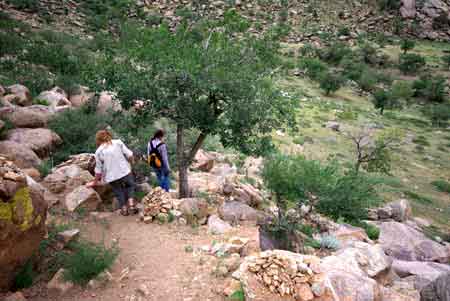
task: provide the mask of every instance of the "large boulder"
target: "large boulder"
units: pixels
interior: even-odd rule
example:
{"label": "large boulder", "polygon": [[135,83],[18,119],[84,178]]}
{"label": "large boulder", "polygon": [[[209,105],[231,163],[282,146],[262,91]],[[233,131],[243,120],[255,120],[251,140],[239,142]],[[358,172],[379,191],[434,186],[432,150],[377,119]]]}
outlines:
{"label": "large boulder", "polygon": [[71,94],[70,99],[69,99],[73,107],[80,107],[84,105],[90,101],[93,98],[95,94],[94,92],[90,92],[88,87],[83,86],[79,86],[75,92]]}
{"label": "large boulder", "polygon": [[186,198],[180,200],[180,204],[178,206],[178,210],[182,212],[184,216],[190,219],[200,220],[205,218],[208,217],[209,213],[209,207],[208,203],[205,199],[199,198]]}
{"label": "large boulder", "polygon": [[23,168],[29,168],[38,167],[42,163],[41,160],[33,150],[27,145],[26,145],[12,141],[0,141],[0,154],[7,156],[9,160],[13,161],[18,167]]}
{"label": "large boulder", "polygon": [[400,12],[403,18],[414,18],[416,15],[416,1],[414,0],[402,0],[401,2],[402,4],[400,10]]}
{"label": "large boulder", "polygon": [[8,86],[6,89],[6,95],[3,96],[3,100],[9,103],[20,106],[27,106],[32,105],[32,97],[30,92],[27,87],[24,86],[19,84],[15,84],[15,85]]}
{"label": "large boulder", "polygon": [[43,128],[33,129],[19,128],[21,129],[15,129],[8,131],[6,136],[7,140],[19,143],[27,146],[37,154],[40,158],[44,158],[49,156],[49,155],[56,147],[62,143],[62,139],[54,132],[48,129]]}
{"label": "large boulder", "polygon": [[252,221],[256,222],[263,214],[249,206],[240,202],[234,201],[230,201],[228,202],[224,202],[219,209],[219,214],[222,219],[229,222],[233,223],[237,223],[240,221]]}
{"label": "large boulder", "polygon": [[400,260],[413,261],[432,261],[446,263],[449,261],[449,254],[445,247],[436,242],[429,239],[421,232],[405,224],[396,222],[384,222],[380,224],[380,234],[379,241],[386,253],[388,255]]}
{"label": "large boulder", "polygon": [[46,106],[38,105],[31,105],[33,106],[23,107],[16,106],[0,108],[0,118],[10,121],[16,128],[39,128],[46,127],[48,122],[52,115],[52,114]]}
{"label": "large boulder", "polygon": [[412,209],[410,204],[408,200],[404,199],[400,199],[400,200],[388,203],[383,207],[375,209],[370,209],[370,215],[372,219],[381,220],[394,220],[398,222],[405,222],[412,218]]}
{"label": "large boulder", "polygon": [[36,251],[45,235],[45,225],[47,206],[40,193],[27,185],[26,177],[16,165],[0,156],[0,266],[0,291],[10,289],[15,277],[21,268]]}
{"label": "large boulder", "polygon": [[87,188],[86,186],[79,186],[67,195],[65,199],[65,204],[66,208],[69,212],[73,212],[76,208],[83,208],[90,211],[95,211],[99,205],[102,201],[99,195],[95,190],[91,188]]}
{"label": "large boulder", "polygon": [[219,235],[224,234],[229,231],[232,230],[232,226],[218,217],[217,215],[211,215],[208,219],[208,231],[210,234]]}
{"label": "large boulder", "polygon": [[444,274],[450,273],[450,265],[430,262],[408,261],[394,260],[392,264],[392,268],[396,274],[402,278],[408,278],[413,282],[416,289],[421,290],[425,287],[430,283],[434,281],[439,277]]}
{"label": "large boulder", "polygon": [[120,111],[123,109],[122,108],[119,101],[115,98],[113,94],[109,92],[104,91],[100,94],[97,106],[97,113],[101,114],[105,114],[109,111]]}
{"label": "large boulder", "polygon": [[52,112],[59,112],[66,109],[71,107],[71,103],[67,98],[67,94],[61,89],[57,87],[56,87],[51,90],[40,93],[37,97],[38,100],[47,102]]}
{"label": "large boulder", "polygon": [[249,184],[241,184],[233,186],[232,194],[234,198],[238,201],[245,203],[250,206],[253,207],[258,207],[262,205],[263,199],[262,193],[251,185]]}
{"label": "large boulder", "polygon": [[197,153],[195,157],[194,162],[192,165],[192,169],[197,170],[204,172],[209,172],[214,166],[215,161],[215,157],[209,153],[201,149],[197,152]]}
{"label": "large boulder", "polygon": [[337,238],[341,243],[341,245],[345,245],[346,243],[350,243],[354,241],[359,241],[366,242],[370,241],[364,229],[347,224],[339,224],[336,229],[330,231],[329,235],[331,235]]}
{"label": "large boulder", "polygon": [[81,169],[78,165],[72,164],[74,165],[68,165],[57,168],[50,174],[44,178],[43,185],[47,187],[52,193],[59,194],[63,193],[66,194],[72,191],[76,188],[84,185],[95,178],[86,170]]}
{"label": "large boulder", "polygon": [[421,301],[450,301],[450,271],[440,276],[425,287],[421,292]]}
{"label": "large boulder", "polygon": [[90,153],[80,153],[82,154],[71,155],[68,160],[56,166],[56,169],[72,165],[77,165],[80,169],[89,171],[92,175],[94,175],[95,163],[95,155]]}

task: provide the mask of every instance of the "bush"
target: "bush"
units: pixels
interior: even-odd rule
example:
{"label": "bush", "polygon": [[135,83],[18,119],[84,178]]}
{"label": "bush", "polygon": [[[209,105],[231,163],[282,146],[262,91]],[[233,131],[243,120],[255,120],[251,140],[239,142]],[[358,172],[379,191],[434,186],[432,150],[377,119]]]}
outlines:
{"label": "bush", "polygon": [[414,96],[418,97],[422,97],[429,101],[434,102],[444,102],[446,97],[445,87],[446,83],[446,79],[442,76],[438,76],[434,77],[430,75],[426,75],[415,81],[414,80],[413,87],[415,90]]}
{"label": "bush", "polygon": [[1,57],[7,54],[16,54],[20,51],[22,50],[24,41],[21,37],[13,33],[10,33],[0,32],[0,40],[2,41],[0,44],[0,57]]}
{"label": "bush", "polygon": [[336,220],[342,218],[350,222],[363,220],[367,218],[367,209],[379,203],[373,183],[365,176],[362,174],[351,171],[340,177],[334,182],[329,190],[319,195],[319,200],[316,207],[319,212],[328,216]]}
{"label": "bush", "polygon": [[339,90],[343,83],[342,75],[330,72],[325,72],[320,78],[320,88],[325,91],[325,95],[329,95]]}
{"label": "bush", "polygon": [[7,0],[7,2],[14,6],[17,9],[21,10],[25,9],[29,10],[34,11],[38,10],[39,6],[39,0]]}
{"label": "bush", "polygon": [[442,58],[441,58],[444,63],[446,64],[447,68],[450,68],[450,54],[442,56]]}
{"label": "bush", "polygon": [[319,57],[324,61],[331,64],[337,65],[341,62],[344,57],[352,53],[352,50],[344,44],[342,43],[335,43],[330,46],[330,47],[322,49],[319,50]]}
{"label": "bush", "polygon": [[111,267],[118,255],[118,249],[115,247],[107,248],[103,245],[86,242],[77,242],[70,245],[71,249],[73,249],[73,253],[69,254],[64,260],[64,270],[65,268],[64,278],[68,281],[81,285],[85,285],[92,279]]}
{"label": "bush", "polygon": [[51,160],[44,160],[37,168],[40,173],[42,178],[46,177],[47,175],[51,173],[51,169],[53,168]]}
{"label": "bush", "polygon": [[13,289],[14,291],[23,289],[32,286],[34,279],[36,275],[34,271],[33,270],[33,264],[31,260],[28,260],[25,264],[20,270],[18,274],[15,276],[14,280]]}
{"label": "bush", "polygon": [[392,97],[392,95],[390,92],[383,89],[379,89],[374,92],[372,100],[373,104],[374,104],[375,108],[380,110],[380,114],[383,115],[385,109],[393,109],[397,107],[400,107],[400,102],[399,104],[398,99]]}
{"label": "bush", "polygon": [[56,165],[67,159],[70,155],[88,152],[94,152],[96,148],[95,139],[95,134],[97,130],[105,129],[112,120],[110,116],[106,115],[96,115],[95,110],[87,106],[77,109],[67,110],[59,114],[49,122],[49,128],[58,134],[63,139],[63,143],[58,150],[53,155],[54,160]]}
{"label": "bush", "polygon": [[377,51],[375,47],[373,47],[370,43],[366,42],[360,46],[360,47],[359,51],[361,56],[364,63],[371,65],[377,65],[380,63],[377,55]]}
{"label": "bush", "polygon": [[439,127],[444,127],[448,126],[450,119],[450,103],[441,103],[443,104],[429,105],[425,106],[423,109],[424,114],[429,117],[433,125]]}
{"label": "bush", "polygon": [[364,229],[368,237],[372,240],[377,240],[379,237],[380,233],[380,229],[376,226],[372,224],[365,222],[360,222],[358,223],[354,223],[353,225],[357,227],[360,227]]}
{"label": "bush", "polygon": [[341,62],[341,66],[343,70],[343,74],[349,79],[354,81],[358,81],[361,77],[361,76],[368,68],[368,66],[364,63],[356,58],[352,56],[346,56]]}
{"label": "bush", "polygon": [[325,63],[324,63],[318,59],[314,58],[304,58],[300,61],[299,65],[300,69],[304,70],[306,75],[313,80],[319,80],[320,76],[325,72],[329,69],[328,68]]}
{"label": "bush", "polygon": [[369,68],[365,68],[362,73],[359,79],[357,79],[357,82],[362,90],[365,91],[370,92],[374,90],[375,86],[377,83],[377,74]]}
{"label": "bush", "polygon": [[401,6],[401,1],[399,0],[378,0],[378,4],[380,9],[383,10],[398,10]]}
{"label": "bush", "polygon": [[400,56],[399,65],[399,69],[405,74],[414,74],[417,72],[426,65],[425,59],[421,55],[412,53],[409,53],[405,54],[401,54]]}
{"label": "bush", "polygon": [[391,87],[391,94],[394,99],[401,99],[407,101],[413,97],[415,93],[413,86],[413,84],[409,81],[395,81]]}
{"label": "bush", "polygon": [[448,181],[442,180],[437,180],[430,183],[438,190],[442,192],[445,192],[450,193],[450,183]]}
{"label": "bush", "polygon": [[403,39],[400,44],[400,47],[404,54],[407,54],[408,51],[413,49],[415,46],[415,41],[408,39]]}

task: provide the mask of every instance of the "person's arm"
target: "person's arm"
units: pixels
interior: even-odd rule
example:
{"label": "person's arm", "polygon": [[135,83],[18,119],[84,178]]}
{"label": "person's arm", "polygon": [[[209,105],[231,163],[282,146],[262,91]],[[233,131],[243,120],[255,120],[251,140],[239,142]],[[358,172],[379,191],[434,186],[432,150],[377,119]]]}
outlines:
{"label": "person's arm", "polygon": [[88,183],[87,186],[89,187],[93,187],[97,186],[100,181],[101,183],[102,178],[103,166],[103,162],[101,158],[100,159],[100,154],[97,152],[96,151],[95,158],[96,163],[95,170],[95,176],[94,180]]}
{"label": "person's arm", "polygon": [[122,152],[129,162],[132,163],[134,162],[133,153],[120,139],[119,142]]}
{"label": "person's arm", "polygon": [[159,149],[163,162],[163,166],[164,170],[168,173],[170,173],[170,167],[168,159],[168,153],[166,144],[162,144]]}

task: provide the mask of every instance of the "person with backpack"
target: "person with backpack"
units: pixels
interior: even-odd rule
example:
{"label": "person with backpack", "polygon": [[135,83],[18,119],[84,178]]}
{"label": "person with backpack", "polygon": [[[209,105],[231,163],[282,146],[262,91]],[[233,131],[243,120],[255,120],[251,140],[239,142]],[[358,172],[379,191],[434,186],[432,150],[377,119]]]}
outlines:
{"label": "person with backpack", "polygon": [[118,200],[122,215],[126,216],[130,213],[134,214],[138,213],[134,203],[135,184],[133,175],[131,171],[131,164],[133,161],[133,152],[127,148],[125,144],[120,140],[113,140],[110,132],[106,130],[97,131],[96,140],[97,149],[95,153],[95,180],[87,184],[88,187],[95,187],[101,182],[108,183],[112,188],[114,194]]}
{"label": "person with backpack", "polygon": [[148,161],[149,165],[153,168],[156,174],[159,184],[161,188],[168,192],[170,188],[170,168],[168,158],[168,154],[167,147],[164,141],[164,132],[161,128],[154,133],[153,138],[149,141],[147,149]]}

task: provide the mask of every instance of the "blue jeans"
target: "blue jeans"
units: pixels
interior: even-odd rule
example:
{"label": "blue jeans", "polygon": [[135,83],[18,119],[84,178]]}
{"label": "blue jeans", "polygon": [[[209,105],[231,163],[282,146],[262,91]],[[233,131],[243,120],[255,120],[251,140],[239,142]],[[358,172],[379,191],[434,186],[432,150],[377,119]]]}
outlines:
{"label": "blue jeans", "polygon": [[155,171],[158,181],[160,187],[166,191],[169,192],[170,186],[170,178],[169,173],[162,169],[155,169]]}

